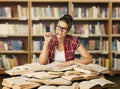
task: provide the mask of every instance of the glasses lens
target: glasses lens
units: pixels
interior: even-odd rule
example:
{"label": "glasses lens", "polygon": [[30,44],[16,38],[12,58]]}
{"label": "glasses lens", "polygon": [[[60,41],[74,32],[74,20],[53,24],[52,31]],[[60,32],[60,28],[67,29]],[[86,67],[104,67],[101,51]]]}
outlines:
{"label": "glasses lens", "polygon": [[56,28],[56,30],[61,30],[65,32],[67,31],[67,28],[66,27],[62,27],[57,25]]}

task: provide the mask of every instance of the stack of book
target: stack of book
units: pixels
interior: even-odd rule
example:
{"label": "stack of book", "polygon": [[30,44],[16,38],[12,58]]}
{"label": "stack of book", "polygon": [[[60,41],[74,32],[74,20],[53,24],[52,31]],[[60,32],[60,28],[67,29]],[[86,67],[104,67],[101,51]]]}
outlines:
{"label": "stack of book", "polygon": [[3,79],[2,86],[3,84],[3,89],[29,89],[33,88],[42,89],[80,89],[99,89],[113,87],[117,85],[113,82],[106,79],[100,74],[109,73],[108,69],[104,67],[100,66],[96,64],[90,64],[86,65],[82,64],[73,65],[65,67],[56,67],[57,62],[53,62],[53,63],[45,65],[41,65],[38,63],[25,64],[25,65],[14,67],[10,70],[4,71],[8,74],[13,75],[19,75],[19,76],[7,78]]}

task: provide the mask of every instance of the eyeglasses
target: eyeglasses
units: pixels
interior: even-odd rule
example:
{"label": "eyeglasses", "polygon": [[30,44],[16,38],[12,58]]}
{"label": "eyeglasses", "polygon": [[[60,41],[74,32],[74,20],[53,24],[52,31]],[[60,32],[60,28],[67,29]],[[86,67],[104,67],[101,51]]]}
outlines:
{"label": "eyeglasses", "polygon": [[56,30],[61,30],[63,32],[67,32],[68,30],[68,28],[59,26],[58,24],[56,27]]}

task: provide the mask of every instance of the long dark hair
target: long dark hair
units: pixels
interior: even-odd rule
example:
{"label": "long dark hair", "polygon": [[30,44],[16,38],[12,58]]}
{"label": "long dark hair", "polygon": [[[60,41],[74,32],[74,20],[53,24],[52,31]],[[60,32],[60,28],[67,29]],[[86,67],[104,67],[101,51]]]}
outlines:
{"label": "long dark hair", "polygon": [[68,27],[68,30],[70,30],[73,22],[73,19],[71,15],[65,15],[61,17],[58,21],[65,21],[63,22],[67,23]]}

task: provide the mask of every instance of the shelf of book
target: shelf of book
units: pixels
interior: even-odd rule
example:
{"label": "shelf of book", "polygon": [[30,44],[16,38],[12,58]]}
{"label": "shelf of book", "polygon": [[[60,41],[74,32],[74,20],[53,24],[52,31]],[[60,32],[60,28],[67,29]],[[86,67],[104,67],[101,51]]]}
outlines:
{"label": "shelf of book", "polygon": [[[29,4],[28,0],[0,0],[0,68],[5,69],[3,70],[10,69],[13,67],[20,65],[25,64],[29,62]],[[5,73],[0,71],[0,74]]]}
{"label": "shelf of book", "polygon": [[120,33],[120,5],[119,7],[120,2],[116,1],[112,1],[112,10],[111,23],[112,23],[111,27],[112,25],[111,29],[112,27],[111,34],[111,43],[112,41],[111,45],[111,49],[112,47],[111,52],[112,56],[111,61],[111,65],[112,65],[111,69],[113,73],[120,73],[117,71],[120,71],[120,65],[119,67],[120,59],[119,61],[120,57],[120,39],[119,41]]}
{"label": "shelf of book", "polygon": [[32,25],[31,29],[32,27],[30,34],[31,32],[31,45],[32,43],[31,48],[31,61],[36,61],[38,58],[41,52],[44,41],[44,40],[43,36],[45,32],[50,32],[55,33],[55,26],[57,22],[57,21],[59,18],[60,17],[64,14],[70,13],[69,12],[69,0],[59,0],[61,1],[53,0],[49,0],[51,1],[46,0],[42,1],[44,0],[31,0],[31,4],[30,2],[31,8],[31,27]]}
{"label": "shelf of book", "polygon": [[[118,71],[117,64],[118,60],[120,57],[119,48],[115,48],[120,46],[119,45],[119,39],[120,35],[119,31],[120,17],[120,6],[119,8],[120,1],[118,0],[113,0],[115,1],[109,0],[85,0],[59,0],[61,1],[55,0],[5,0],[1,0],[0,3],[0,10],[2,10],[2,7],[4,12],[0,12],[0,55],[4,54],[9,57],[11,55],[15,54],[16,58],[18,55],[18,57],[22,56],[24,59],[19,59],[22,60],[20,64],[30,62],[35,62],[38,58],[40,54],[44,42],[44,38],[43,36],[45,32],[50,32],[54,33],[55,31],[55,26],[59,17],[60,17],[64,14],[70,14],[72,15],[74,20],[72,28],[70,34],[77,37],[81,40],[81,42],[92,56],[93,56],[94,62],[99,64],[108,68],[112,71]],[[24,43],[24,49],[16,51],[17,50],[12,50],[4,51],[1,45],[1,44],[6,43],[7,40],[11,42],[12,41],[16,41],[16,40],[21,42]],[[9,14],[5,14],[6,8]],[[5,28],[4,32],[1,28]],[[8,27],[10,31],[11,29],[11,32],[8,31]],[[78,55],[77,53],[74,54]],[[115,73],[117,72],[112,72]]]}
{"label": "shelf of book", "polygon": [[[74,34],[78,34],[73,36],[77,36],[80,40],[81,42],[91,55],[92,55],[93,59],[93,63],[96,63],[100,65],[108,68],[109,69],[110,69],[109,64],[110,61],[108,60],[110,59],[109,54],[109,22],[109,5],[108,1],[101,1],[103,0],[93,2],[92,0],[85,1],[83,0],[74,0],[76,1],[71,1],[71,12],[70,12],[74,19],[74,21],[72,31],[71,33]],[[89,5],[87,4],[89,1]]]}

